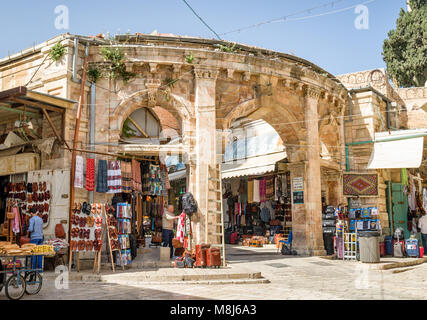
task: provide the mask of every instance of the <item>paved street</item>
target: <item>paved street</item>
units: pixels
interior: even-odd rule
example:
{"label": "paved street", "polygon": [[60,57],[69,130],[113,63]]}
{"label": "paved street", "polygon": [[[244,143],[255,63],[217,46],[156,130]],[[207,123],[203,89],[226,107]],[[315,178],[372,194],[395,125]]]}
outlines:
{"label": "paved street", "polygon": [[[144,285],[140,283],[136,284],[129,282],[125,285],[97,282],[71,282],[68,290],[55,290],[52,274],[48,276],[41,292],[36,296],[26,296],[25,299],[154,299],[330,299],[427,299],[427,264],[391,270],[377,270],[378,265],[369,266],[356,262],[347,262],[323,259],[316,257],[285,257],[272,253],[273,250],[260,250],[256,252],[246,252],[242,249],[235,249],[229,256],[229,269],[209,270],[209,274],[225,272],[261,272],[263,277],[271,282],[266,284],[215,284],[217,285],[172,283]],[[163,273],[177,274],[181,270],[171,269],[162,269]],[[3,290],[0,295],[1,299],[6,299]]]}

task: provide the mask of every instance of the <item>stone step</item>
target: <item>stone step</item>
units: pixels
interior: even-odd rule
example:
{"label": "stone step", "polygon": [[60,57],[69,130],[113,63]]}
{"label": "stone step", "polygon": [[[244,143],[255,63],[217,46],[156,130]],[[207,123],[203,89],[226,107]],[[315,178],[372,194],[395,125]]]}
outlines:
{"label": "stone step", "polygon": [[188,281],[132,281],[126,280],[108,281],[105,283],[112,283],[122,285],[133,286],[162,285],[181,285],[179,286],[186,285],[225,285],[248,284],[267,284],[271,282],[267,279],[262,278],[260,279],[247,279],[225,280],[224,279],[218,280],[210,280]]}
{"label": "stone step", "polygon": [[[238,280],[263,279],[261,273],[262,272],[250,273],[231,273],[233,272],[226,273],[218,269],[212,269],[214,270],[218,270],[218,273],[212,273],[211,269],[202,270],[200,269],[192,271],[198,271],[192,274],[190,273],[185,274],[186,269],[174,269],[173,273],[167,274],[152,274],[148,272],[138,272],[102,275],[101,277],[101,281],[110,283],[111,282],[121,281],[140,282],[146,283],[147,282],[174,282],[185,283],[193,281],[217,281],[222,280],[227,281]],[[184,272],[181,275],[180,272]]]}

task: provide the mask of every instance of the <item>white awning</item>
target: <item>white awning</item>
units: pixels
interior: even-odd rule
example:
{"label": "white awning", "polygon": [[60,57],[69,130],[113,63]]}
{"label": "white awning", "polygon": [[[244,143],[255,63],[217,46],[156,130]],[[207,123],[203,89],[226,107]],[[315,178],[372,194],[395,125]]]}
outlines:
{"label": "white awning", "polygon": [[257,175],[275,171],[275,163],[287,157],[286,152],[281,152],[259,156],[241,160],[238,160],[235,162],[230,161],[222,164],[222,179],[226,179],[234,177]]}
{"label": "white awning", "polygon": [[[427,130],[398,130],[390,133],[386,132],[375,133],[375,141],[373,151],[367,169],[383,169],[406,168],[417,168],[421,165],[423,154],[424,137],[413,137],[421,134],[425,134]],[[398,139],[400,140],[388,141],[394,139]]]}
{"label": "white awning", "polygon": [[168,174],[169,181],[173,181],[186,178],[186,169],[182,170]]}

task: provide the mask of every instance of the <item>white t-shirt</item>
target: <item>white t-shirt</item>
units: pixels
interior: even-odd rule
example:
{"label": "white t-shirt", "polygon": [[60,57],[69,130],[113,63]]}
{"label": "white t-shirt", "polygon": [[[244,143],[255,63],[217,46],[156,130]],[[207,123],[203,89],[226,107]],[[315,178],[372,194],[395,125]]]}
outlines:
{"label": "white t-shirt", "polygon": [[419,220],[418,225],[418,226],[421,230],[421,233],[426,234],[427,234],[427,215],[422,216]]}

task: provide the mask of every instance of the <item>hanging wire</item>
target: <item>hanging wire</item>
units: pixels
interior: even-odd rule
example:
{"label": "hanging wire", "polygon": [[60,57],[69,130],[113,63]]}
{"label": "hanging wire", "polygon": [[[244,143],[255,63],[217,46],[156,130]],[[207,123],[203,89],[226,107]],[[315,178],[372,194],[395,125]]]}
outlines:
{"label": "hanging wire", "polygon": [[186,5],[200,21],[218,38],[218,40],[222,40],[220,36],[200,17],[197,13],[189,4],[186,0],[182,0]]}

